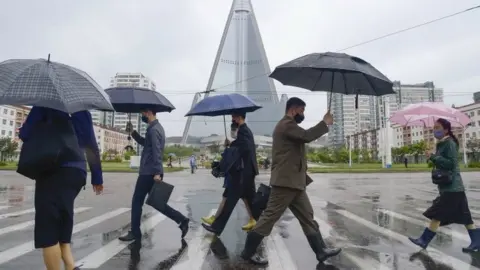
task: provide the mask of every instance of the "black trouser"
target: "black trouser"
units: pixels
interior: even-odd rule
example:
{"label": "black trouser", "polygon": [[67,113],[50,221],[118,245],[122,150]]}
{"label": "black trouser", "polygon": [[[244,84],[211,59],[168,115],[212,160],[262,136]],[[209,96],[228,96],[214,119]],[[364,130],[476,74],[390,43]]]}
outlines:
{"label": "black trouser", "polygon": [[74,168],[61,168],[49,175],[36,180],[35,187],[35,221],[34,236],[35,248],[45,248],[53,246],[59,243],[70,243],[74,224],[73,215],[74,217],[74,201],[81,189],[86,183],[86,173],[80,169]]}
{"label": "black trouser", "polygon": [[[226,190],[226,198],[224,206],[220,214],[214,221],[211,226],[218,234],[221,234],[225,228],[228,221],[236,205],[241,198],[246,199],[249,207],[251,210],[253,207],[252,202],[255,195],[255,181],[254,183],[255,176],[243,177],[243,181],[239,181],[233,177],[228,185],[230,185]],[[253,187],[253,192],[251,191]]]}
{"label": "black trouser", "polygon": [[[144,204],[146,197],[151,190],[155,182],[153,175],[139,175],[136,184],[132,200],[131,223],[131,230],[132,234],[136,237],[141,237],[141,231],[140,227],[142,212],[142,208]],[[179,212],[171,207],[167,204],[161,213],[169,218],[179,224],[187,218]]]}

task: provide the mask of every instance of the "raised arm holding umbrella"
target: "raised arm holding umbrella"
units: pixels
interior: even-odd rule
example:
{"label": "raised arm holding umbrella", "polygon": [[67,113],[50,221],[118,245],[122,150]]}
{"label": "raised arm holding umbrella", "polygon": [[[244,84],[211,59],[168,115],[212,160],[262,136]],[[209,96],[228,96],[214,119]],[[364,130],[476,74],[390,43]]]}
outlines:
{"label": "raised arm holding umbrella", "polygon": [[59,269],[62,259],[66,269],[76,269],[70,246],[73,224],[73,210],[75,198],[86,183],[87,169],[85,163],[89,164],[92,178],[91,182],[96,195],[101,194],[103,190],[103,182],[99,151],[93,129],[92,119],[88,109],[113,110],[108,96],[98,84],[85,72],[67,65],[50,61],[50,55],[47,60],[43,59],[27,60],[18,59],[8,60],[0,63],[0,104],[23,105],[33,106],[25,122],[20,130],[19,136],[23,143],[16,172],[35,180],[35,218],[34,239],[35,247],[43,249],[44,262],[48,269]]}

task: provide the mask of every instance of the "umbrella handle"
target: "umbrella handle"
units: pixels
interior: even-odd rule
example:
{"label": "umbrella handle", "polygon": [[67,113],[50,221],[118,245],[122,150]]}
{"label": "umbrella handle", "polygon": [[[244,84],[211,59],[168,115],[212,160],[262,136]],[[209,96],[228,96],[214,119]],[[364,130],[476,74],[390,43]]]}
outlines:
{"label": "umbrella handle", "polygon": [[228,139],[227,135],[227,131],[226,122],[225,115],[223,115],[224,127],[225,135],[226,139]]}

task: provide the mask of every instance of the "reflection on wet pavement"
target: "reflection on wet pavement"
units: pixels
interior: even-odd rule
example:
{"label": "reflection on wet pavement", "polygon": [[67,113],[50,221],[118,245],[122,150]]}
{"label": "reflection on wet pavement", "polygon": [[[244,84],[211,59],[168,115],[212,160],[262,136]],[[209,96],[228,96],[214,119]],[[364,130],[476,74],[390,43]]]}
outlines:
{"label": "reflection on wet pavement", "polygon": [[[275,226],[270,237],[266,238],[258,250],[269,259],[270,265],[264,269],[284,270],[306,269],[480,269],[480,254],[464,254],[461,249],[469,244],[470,238],[462,226],[452,225],[441,228],[427,250],[421,251],[408,240],[407,236],[419,236],[427,222],[422,213],[437,195],[436,188],[432,185],[427,173],[409,174],[367,174],[363,175],[335,174],[313,175],[314,182],[307,188],[315,213],[315,218],[328,246],[342,247],[342,253],[322,264],[318,264],[297,221],[289,210]],[[212,178],[208,172],[200,170],[195,174],[183,172],[167,175],[165,179],[176,186],[170,204],[191,219],[190,231],[185,239],[181,240],[178,225],[145,205],[142,217],[143,235],[141,242],[126,243],[118,241],[118,237],[128,231],[130,224],[130,204],[135,178],[134,174],[105,174],[108,192],[102,196],[94,196],[90,190],[81,191],[75,206],[75,224],[72,247],[77,262],[84,265],[82,269],[165,269],[182,270],[235,269],[258,269],[246,263],[239,257],[244,245],[246,234],[240,228],[248,219],[243,203],[239,203],[222,235],[217,238],[200,227],[200,218],[215,212],[222,195],[221,181]],[[32,248],[34,207],[33,202],[34,182],[24,179],[12,172],[0,172],[2,181],[0,188],[0,269],[41,269],[41,252]],[[480,173],[465,173],[463,176],[474,220],[480,220]],[[268,183],[268,175],[259,175],[258,182]]]}

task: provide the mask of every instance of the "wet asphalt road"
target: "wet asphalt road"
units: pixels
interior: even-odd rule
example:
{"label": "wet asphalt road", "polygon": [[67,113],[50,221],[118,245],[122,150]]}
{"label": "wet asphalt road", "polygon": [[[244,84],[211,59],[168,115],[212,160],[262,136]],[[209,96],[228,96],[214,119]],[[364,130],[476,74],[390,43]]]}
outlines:
{"label": "wet asphalt road", "polygon": [[[314,183],[309,186],[308,191],[315,210],[315,215],[328,244],[343,247],[343,252],[335,258],[329,260],[326,265],[319,266],[297,222],[288,211],[265,242],[262,252],[270,258],[270,269],[300,270],[317,269],[480,269],[480,255],[462,254],[461,247],[469,245],[469,237],[463,227],[454,225],[442,228],[426,252],[417,253],[420,249],[409,243],[407,236],[420,236],[427,221],[421,214],[437,195],[435,188],[430,182],[428,173],[412,174],[313,174]],[[75,226],[72,246],[75,258],[86,269],[186,269],[190,270],[225,269],[257,269],[246,264],[238,258],[245,240],[245,234],[240,228],[248,219],[242,202],[239,203],[224,232],[219,239],[213,237],[199,225],[200,218],[215,210],[220,200],[222,182],[210,176],[208,172],[200,170],[194,175],[184,172],[167,174],[164,180],[176,185],[170,204],[193,220],[184,243],[180,242],[180,231],[174,223],[154,211],[148,206],[144,206],[144,237],[141,245],[120,243],[116,238],[128,230],[130,215],[130,201],[136,178],[136,174],[105,174],[105,194],[97,197],[88,189],[81,192],[76,202]],[[42,265],[41,252],[33,249],[33,182],[25,179],[12,172],[0,172],[0,270],[18,269],[27,270],[45,269]],[[474,221],[480,218],[480,173],[463,173],[464,180]],[[257,183],[268,181],[269,175],[263,174],[258,177]]]}

